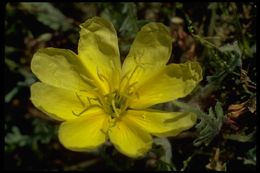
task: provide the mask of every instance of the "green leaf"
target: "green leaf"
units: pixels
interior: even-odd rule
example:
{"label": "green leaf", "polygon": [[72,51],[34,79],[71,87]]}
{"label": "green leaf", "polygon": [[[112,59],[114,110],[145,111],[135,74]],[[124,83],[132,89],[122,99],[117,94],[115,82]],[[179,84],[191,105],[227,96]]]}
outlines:
{"label": "green leaf", "polygon": [[247,159],[244,160],[244,164],[249,164],[256,165],[256,146],[252,148],[247,152],[246,156],[247,154]]}
{"label": "green leaf", "polygon": [[12,99],[18,92],[19,91],[19,87],[16,87],[12,89],[9,93],[5,95],[5,103],[9,103]]}
{"label": "green leaf", "polygon": [[251,132],[253,133],[247,134],[248,135],[241,133],[243,134],[223,134],[223,138],[225,139],[241,142],[251,142],[253,141],[255,137],[256,131]]}
{"label": "green leaf", "polygon": [[133,3],[126,3],[125,2],[124,7],[122,11],[123,14],[126,14],[126,16],[119,30],[119,32],[124,33],[133,33],[130,35],[135,35],[138,29],[137,26],[137,22],[136,9],[136,5]]}
{"label": "green leaf", "polygon": [[43,33],[45,34],[41,34],[37,39],[38,42],[45,42],[49,41],[52,37],[52,34],[50,33]]}
{"label": "green leaf", "polygon": [[[171,171],[171,170],[175,171],[176,169],[171,160],[172,160],[172,150],[171,145],[168,139],[166,138],[156,137],[158,138],[154,138],[154,143],[158,145],[161,145],[164,151],[163,155],[160,156],[160,159],[159,164],[162,164],[160,165],[166,168],[166,170]],[[160,171],[162,168],[161,166],[161,168]]]}
{"label": "green leaf", "polygon": [[10,133],[7,133],[6,137],[5,135],[5,150],[10,151],[12,151],[18,147],[22,147],[26,145],[30,144],[31,141],[28,135],[25,135],[21,134],[21,133],[18,127],[17,126],[13,126]]}
{"label": "green leaf", "polygon": [[224,121],[224,113],[220,102],[217,102],[214,108],[214,112],[212,107],[209,108],[209,113],[204,115],[205,116],[199,116],[200,122],[195,126],[199,135],[193,142],[194,146],[198,146],[204,143],[204,144],[208,145],[219,132],[220,131]]}
{"label": "green leaf", "polygon": [[72,26],[68,19],[66,18],[60,10],[56,8],[50,3],[43,2],[43,3],[36,2],[32,2],[28,3],[29,2],[25,2],[23,3],[19,3],[20,7],[21,8],[25,10],[35,16],[37,20],[47,26],[56,31],[57,30],[65,31],[69,30]]}

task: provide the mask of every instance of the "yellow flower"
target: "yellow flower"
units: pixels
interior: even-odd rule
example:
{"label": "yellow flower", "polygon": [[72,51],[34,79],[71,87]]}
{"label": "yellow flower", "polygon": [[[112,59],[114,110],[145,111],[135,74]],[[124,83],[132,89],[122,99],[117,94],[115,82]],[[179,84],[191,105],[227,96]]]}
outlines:
{"label": "yellow flower", "polygon": [[60,125],[58,134],[60,142],[67,148],[74,151],[84,151],[94,149],[103,144],[106,140],[110,140],[118,151],[126,155],[134,158],[142,156],[151,148],[152,140],[151,135],[158,136],[174,136],[187,129],[193,126],[196,121],[196,115],[188,112],[167,112],[148,108],[153,105],[170,101],[185,96],[190,93],[202,77],[200,64],[193,62],[187,62],[183,64],[172,64],[166,65],[170,57],[172,50],[172,41],[167,27],[160,23],[150,23],[145,25],[137,35],[133,43],[129,53],[121,67],[117,35],[112,23],[99,17],[94,17],[81,24],[80,36],[78,48],[78,55],[67,49],[48,48],[40,49],[33,57],[31,64],[31,69],[41,82],[37,82],[31,86],[31,99],[33,104],[39,109],[51,117],[58,120],[65,121]]}

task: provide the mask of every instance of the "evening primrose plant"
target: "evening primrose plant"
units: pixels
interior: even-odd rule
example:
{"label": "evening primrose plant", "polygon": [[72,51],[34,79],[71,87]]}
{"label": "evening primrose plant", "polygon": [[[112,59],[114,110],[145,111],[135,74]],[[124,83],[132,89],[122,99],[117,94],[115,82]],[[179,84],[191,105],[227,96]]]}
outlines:
{"label": "evening primrose plant", "polygon": [[143,26],[137,35],[130,49],[129,53],[121,66],[117,35],[113,25],[108,21],[99,17],[93,17],[80,25],[80,36],[78,48],[78,54],[66,49],[50,48],[39,49],[34,55],[32,59],[31,66],[32,72],[37,76],[40,81],[35,83],[31,86],[31,101],[37,108],[52,118],[58,120],[62,121],[58,131],[58,136],[60,141],[63,146],[70,150],[77,151],[86,151],[96,149],[108,140],[113,144],[118,151],[129,157],[135,158],[143,156],[152,148],[152,136],[164,137],[177,135],[181,132],[190,128],[195,124],[197,119],[195,114],[191,112],[169,112],[153,109],[150,107],[156,104],[168,102],[188,95],[194,88],[202,78],[202,71],[200,65],[196,62],[188,62],[181,64],[170,64],[166,65],[170,57],[172,50],[172,39],[166,26],[160,23],[150,23]]}

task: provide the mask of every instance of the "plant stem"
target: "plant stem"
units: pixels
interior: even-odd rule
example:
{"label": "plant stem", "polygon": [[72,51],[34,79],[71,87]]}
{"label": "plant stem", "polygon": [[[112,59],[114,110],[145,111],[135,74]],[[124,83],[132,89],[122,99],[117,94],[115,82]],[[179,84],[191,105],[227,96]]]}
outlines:
{"label": "plant stem", "polygon": [[81,162],[75,165],[67,166],[63,169],[66,171],[69,171],[78,170],[76,171],[80,170],[85,169],[99,162],[100,161],[102,161],[98,158],[96,159],[89,160],[82,162]]}

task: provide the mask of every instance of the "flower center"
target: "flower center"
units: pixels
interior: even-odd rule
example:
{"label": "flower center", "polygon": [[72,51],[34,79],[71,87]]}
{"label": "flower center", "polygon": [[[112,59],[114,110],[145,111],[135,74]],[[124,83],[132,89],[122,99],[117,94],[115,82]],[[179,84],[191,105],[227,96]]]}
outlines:
{"label": "flower center", "polygon": [[121,95],[116,91],[112,93],[110,93],[106,98],[105,96],[106,104],[104,106],[104,110],[113,118],[119,118],[126,110],[128,106],[127,102],[127,98]]}
{"label": "flower center", "polygon": [[[136,90],[136,84],[139,82],[133,81],[132,80],[133,76],[138,73],[139,73],[144,70],[143,63],[140,63],[135,57],[136,64],[135,68],[131,71],[127,72],[124,76],[121,77],[119,87],[119,88],[114,90],[110,87],[114,85],[110,82],[112,81],[108,79],[104,75],[100,74],[97,69],[97,75],[101,81],[105,82],[109,88],[109,93],[105,95],[103,95],[96,83],[92,80],[85,76],[86,75],[80,74],[80,75],[84,81],[94,88],[94,89],[89,92],[91,92],[97,97],[95,98],[88,98],[89,105],[85,108],[79,113],[72,112],[74,115],[79,116],[91,108],[95,107],[99,107],[103,109],[107,114],[111,116],[112,119],[116,119],[123,115],[126,111],[128,108],[128,102],[130,97],[139,97],[139,95],[137,91]],[[81,103],[83,102],[78,95],[77,96]],[[84,102],[82,105],[84,106]],[[92,102],[90,101],[93,100]]]}

